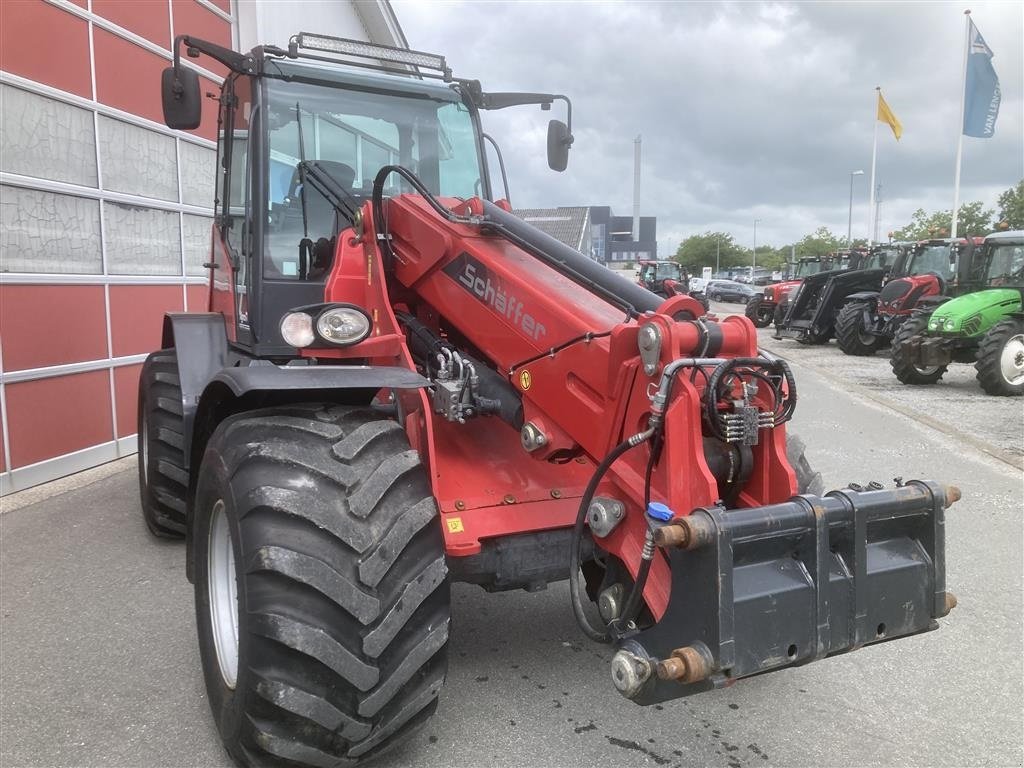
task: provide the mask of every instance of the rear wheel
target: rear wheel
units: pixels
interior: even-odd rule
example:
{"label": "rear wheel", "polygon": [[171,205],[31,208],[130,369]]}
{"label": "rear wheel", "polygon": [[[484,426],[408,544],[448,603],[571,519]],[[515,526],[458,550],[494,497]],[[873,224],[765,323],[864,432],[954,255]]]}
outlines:
{"label": "rear wheel", "polygon": [[765,305],[762,299],[758,297],[754,297],[748,303],[745,310],[746,317],[758,328],[763,328],[767,327],[771,324],[774,312],[774,308],[770,305]]}
{"label": "rear wheel", "polygon": [[838,346],[845,354],[855,356],[871,356],[884,345],[883,339],[865,330],[864,318],[865,313],[869,311],[871,304],[861,301],[850,301],[842,307],[836,319],[835,326],[835,333]]}
{"label": "rear wheel", "polygon": [[246,413],[224,420],[207,446],[196,492],[193,559],[197,626],[206,687],[218,730],[230,755],[240,764],[250,766],[336,766],[370,759],[406,738],[433,714],[446,673],[450,601],[442,537],[426,474],[398,424],[367,408],[298,405]]}
{"label": "rear wheel", "polygon": [[1001,396],[1024,396],[1024,322],[1014,319],[1008,319],[998,323],[987,332],[981,342],[975,367],[977,372],[976,377],[986,394]]}
{"label": "rear wheel", "polygon": [[890,362],[893,371],[899,381],[905,384],[916,385],[926,385],[933,384],[940,380],[949,366],[944,365],[936,366],[919,366],[914,363],[909,354],[909,341],[926,330],[930,312],[912,316],[902,324],[893,341]]}
{"label": "rear wheel", "polygon": [[153,353],[144,362],[139,382],[138,403],[138,460],[140,497],[144,520],[152,533],[157,536],[175,538],[184,536],[186,529],[186,498],[189,479],[185,466],[184,451],[183,409],[177,360],[174,348]]}

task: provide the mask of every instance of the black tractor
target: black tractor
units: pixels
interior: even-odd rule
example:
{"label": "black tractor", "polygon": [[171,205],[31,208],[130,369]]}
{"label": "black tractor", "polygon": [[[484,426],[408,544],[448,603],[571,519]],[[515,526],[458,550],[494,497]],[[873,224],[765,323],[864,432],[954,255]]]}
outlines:
{"label": "black tractor", "polygon": [[804,278],[797,290],[793,294],[781,322],[777,324],[776,338],[792,338],[803,344],[825,344],[834,336],[836,318],[849,296],[862,292],[880,290],[883,282],[899,255],[899,249],[889,245],[880,245],[867,249],[856,249],[836,252],[832,263],[834,268]]}

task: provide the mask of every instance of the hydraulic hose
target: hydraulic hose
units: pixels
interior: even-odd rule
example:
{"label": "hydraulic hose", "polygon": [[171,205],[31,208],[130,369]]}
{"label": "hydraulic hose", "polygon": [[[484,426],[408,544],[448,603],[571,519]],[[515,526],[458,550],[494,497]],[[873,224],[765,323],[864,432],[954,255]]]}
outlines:
{"label": "hydraulic hose", "polygon": [[571,604],[574,616],[580,628],[589,639],[604,643],[610,640],[606,626],[599,629],[592,625],[585,613],[581,597],[579,578],[581,543],[586,516],[598,486],[611,465],[624,453],[651,438],[656,431],[653,427],[643,432],[633,435],[613,448],[597,467],[582,496],[574,527],[574,534],[571,540],[569,582]]}

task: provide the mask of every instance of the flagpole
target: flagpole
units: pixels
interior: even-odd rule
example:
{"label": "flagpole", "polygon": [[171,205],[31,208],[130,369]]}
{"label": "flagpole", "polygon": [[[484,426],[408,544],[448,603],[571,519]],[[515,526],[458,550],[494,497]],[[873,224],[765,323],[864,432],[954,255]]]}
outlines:
{"label": "flagpole", "polygon": [[870,181],[869,204],[869,234],[868,241],[870,246],[874,244],[875,220],[875,179],[877,150],[878,118],[878,107],[880,96],[880,87],[876,87],[876,103],[875,108],[876,116],[874,120],[874,130]]}
{"label": "flagpole", "polygon": [[967,65],[970,43],[970,9],[966,9],[964,13],[965,17],[965,41],[960,94],[961,100],[960,120],[958,126],[958,138],[955,169],[954,194],[950,237],[955,239],[957,235],[960,183],[964,128],[966,79]]}

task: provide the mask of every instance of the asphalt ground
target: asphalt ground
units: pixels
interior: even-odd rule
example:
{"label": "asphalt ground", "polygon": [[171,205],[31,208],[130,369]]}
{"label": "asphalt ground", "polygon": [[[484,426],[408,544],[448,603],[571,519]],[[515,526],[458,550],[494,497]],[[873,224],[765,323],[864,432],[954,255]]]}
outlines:
{"label": "asphalt ground", "polygon": [[[958,484],[965,495],[947,516],[947,583],[960,602],[938,631],[740,682],[732,688],[645,709],[621,699],[609,682],[609,649],[586,641],[573,623],[564,584],[535,595],[518,592],[490,595],[470,585],[454,585],[450,671],[437,715],[411,742],[376,763],[381,766],[729,766],[1022,766],[1022,704],[1024,697],[1022,472],[950,432],[920,423],[908,408],[893,409],[866,394],[871,388],[837,385],[833,358],[799,349],[790,356],[801,394],[794,423],[827,487],[892,478],[929,478]],[[84,473],[54,487],[5,498],[0,519],[0,766],[229,766],[209,716],[195,638],[191,585],[184,579],[183,544],[152,539],[140,518],[133,462],[126,460],[97,472]],[[1021,410],[1009,414],[1021,436]]]}

